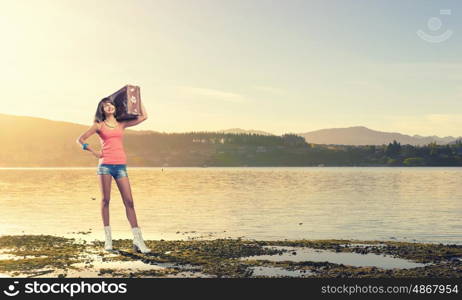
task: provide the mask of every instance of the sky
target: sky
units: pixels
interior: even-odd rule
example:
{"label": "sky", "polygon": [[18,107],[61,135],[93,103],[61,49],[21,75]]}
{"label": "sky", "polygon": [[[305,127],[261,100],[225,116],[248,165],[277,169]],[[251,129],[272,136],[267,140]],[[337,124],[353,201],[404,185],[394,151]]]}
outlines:
{"label": "sky", "polygon": [[276,134],[299,133],[326,128],[365,126],[371,129],[421,135],[462,136],[462,1],[408,0],[404,1],[350,0],[122,0],[75,1],[67,0],[1,0],[0,35],[2,39],[0,50],[0,85],[2,96],[0,113],[44,118],[91,125],[98,101],[127,84],[140,85],[143,102],[148,112],[149,119],[133,129],[169,132],[213,131],[231,128],[262,130]]}

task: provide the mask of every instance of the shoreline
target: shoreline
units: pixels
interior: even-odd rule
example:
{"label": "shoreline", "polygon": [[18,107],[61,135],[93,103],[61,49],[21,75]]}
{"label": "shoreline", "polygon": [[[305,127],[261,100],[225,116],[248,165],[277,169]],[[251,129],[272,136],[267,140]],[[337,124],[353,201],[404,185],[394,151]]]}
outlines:
{"label": "shoreline", "polygon": [[[311,165],[291,166],[293,165],[283,166],[278,165],[272,166],[250,166],[246,165],[238,166],[167,166],[133,166],[126,164],[131,169],[201,169],[199,170],[208,169],[230,169],[234,168],[241,169],[249,169],[256,168],[254,169],[271,168],[407,168],[417,168],[421,169],[426,168],[430,169],[441,168],[462,168],[462,165],[440,165],[424,166],[386,165],[315,165]],[[98,167],[96,165],[94,166],[34,166],[12,167],[0,167],[0,170],[35,170],[39,169],[48,170],[92,170]]]}
{"label": "shoreline", "polygon": [[336,240],[293,240],[263,241],[238,238],[222,238],[207,240],[146,240],[146,244],[152,251],[147,254],[136,253],[131,249],[132,239],[123,239],[113,240],[114,252],[108,252],[103,249],[104,241],[96,240],[91,242],[77,238],[68,238],[50,235],[0,235],[0,277],[50,277],[54,278],[65,277],[79,278],[102,277],[118,278],[169,277],[184,278],[195,277],[199,278],[302,277],[329,278],[361,278],[365,277],[396,278],[410,277],[421,278],[462,278],[462,245],[450,244],[438,244],[386,241]]}

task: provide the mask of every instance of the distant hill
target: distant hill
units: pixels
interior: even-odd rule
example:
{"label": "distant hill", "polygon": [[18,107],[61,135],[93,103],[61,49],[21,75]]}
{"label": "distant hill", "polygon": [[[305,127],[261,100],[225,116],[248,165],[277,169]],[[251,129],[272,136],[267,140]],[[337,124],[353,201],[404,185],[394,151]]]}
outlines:
{"label": "distant hill", "polygon": [[243,133],[248,134],[252,134],[269,135],[274,135],[274,134],[263,131],[255,130],[252,129],[248,130],[237,128],[230,128],[232,129],[220,130],[217,132],[229,133],[241,134]]}
{"label": "distant hill", "polygon": [[[280,136],[261,131],[239,129],[235,128],[219,132],[161,133],[149,130],[139,131],[127,128],[125,136],[125,146],[129,166],[229,166],[254,165],[263,166],[272,165],[285,166],[329,164],[347,165],[354,163],[350,160],[354,158],[356,163],[381,163],[381,149],[376,154],[380,156],[371,161],[363,161],[361,151],[354,149],[346,153],[341,145],[333,148],[322,145],[311,147],[300,137],[294,134]],[[82,150],[76,143],[78,136],[87,130],[91,124],[84,125],[61,121],[54,121],[41,118],[0,114],[0,140],[3,144],[0,148],[0,167],[55,167],[78,166],[96,166],[98,160],[88,152]],[[328,129],[300,134],[308,143],[321,144],[358,145],[380,145],[396,140],[404,144],[427,144],[433,141],[438,143],[451,142],[457,139],[450,137],[445,138],[410,136],[394,133],[379,132],[362,127]],[[95,134],[86,141],[96,148],[100,148],[99,136]],[[256,133],[253,137],[235,133]],[[354,151],[360,151],[355,155]]]}
{"label": "distant hill", "polygon": [[[81,150],[76,142],[77,137],[87,130],[91,124],[83,125],[67,122],[50,120],[42,118],[23,116],[17,116],[0,114],[0,139],[2,142],[2,147],[0,147],[0,166],[40,166],[44,165],[55,166],[80,166],[85,165],[89,166],[95,164],[96,158]],[[94,135],[86,141],[98,149],[100,142],[98,136]],[[127,130],[127,135],[134,134],[133,130]]]}
{"label": "distant hill", "polygon": [[401,144],[420,145],[425,145],[435,141],[438,144],[447,144],[456,140],[457,138],[450,136],[441,138],[437,136],[428,136],[428,137],[416,135],[412,136],[394,132],[385,132],[373,130],[363,126],[356,126],[356,127],[324,129],[303,133],[296,133],[304,138],[309,143],[321,144],[356,145],[378,145],[387,144],[395,140]]}
{"label": "distant hill", "polygon": [[448,143],[448,144],[452,145],[453,144],[462,143],[462,138],[457,138],[457,139]]}
{"label": "distant hill", "polygon": [[[98,161],[95,157],[88,152],[82,150],[76,142],[77,138],[90,127],[91,123],[84,125],[61,121],[56,121],[34,117],[0,114],[0,140],[3,144],[0,148],[0,167],[11,167],[96,166]],[[127,129],[125,133],[125,147],[128,161],[131,166],[201,166],[220,159],[226,160],[227,158],[216,158],[215,154],[221,154],[217,148],[221,138],[214,138],[214,132],[162,133],[149,130],[140,131],[131,129]],[[99,135],[95,134],[86,141],[95,148],[100,149]],[[243,147],[241,151],[251,151]],[[276,141],[280,137],[275,136]],[[236,139],[237,144],[241,143]]]}

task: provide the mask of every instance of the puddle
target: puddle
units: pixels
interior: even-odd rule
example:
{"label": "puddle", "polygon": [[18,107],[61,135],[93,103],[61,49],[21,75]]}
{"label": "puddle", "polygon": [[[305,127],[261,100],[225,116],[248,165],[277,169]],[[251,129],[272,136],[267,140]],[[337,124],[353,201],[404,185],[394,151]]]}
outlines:
{"label": "puddle", "polygon": [[280,250],[290,250],[280,255],[264,255],[244,257],[240,258],[243,259],[266,260],[279,262],[280,261],[287,261],[300,262],[304,261],[321,262],[327,262],[358,267],[372,266],[384,269],[391,269],[395,268],[406,269],[426,266],[429,264],[417,263],[403,259],[384,255],[380,255],[372,253],[367,254],[363,254],[343,252],[334,252],[326,250],[321,250],[309,248],[299,247],[273,246],[263,246],[266,248]]}
{"label": "puddle", "polygon": [[338,246],[352,248],[358,247],[359,248],[374,247],[379,248],[383,248],[387,246],[386,244],[370,244],[356,243],[353,243],[349,244],[341,244]]}
{"label": "puddle", "polygon": [[301,270],[287,270],[282,268],[276,267],[271,267],[259,266],[257,267],[248,267],[253,271],[252,276],[252,277],[259,276],[280,277],[303,277],[312,275],[313,273],[309,271]]}
{"label": "puddle", "polygon": [[11,254],[0,254],[0,260],[18,260],[30,258],[43,258],[48,256],[42,256],[44,255],[38,256],[28,256],[30,255],[23,256],[19,256]]}
{"label": "puddle", "polygon": [[[93,262],[92,264],[94,268],[101,269],[113,269],[136,270],[141,271],[146,270],[158,270],[165,269],[168,267],[157,265],[146,264],[140,261],[112,261],[110,262]],[[75,264],[72,266],[79,267],[86,267],[84,263],[79,263],[81,264]]]}
{"label": "puddle", "polygon": [[216,276],[199,272],[195,272],[185,271],[184,272],[180,272],[176,274],[170,274],[164,277],[171,278],[216,278]]}
{"label": "puddle", "polygon": [[[86,261],[90,261],[90,263],[83,262],[71,265],[78,268],[81,270],[68,270],[68,277],[72,277],[73,275],[98,277],[98,274],[101,269],[111,269],[115,270],[117,269],[122,270],[125,272],[136,271],[159,270],[166,270],[169,266],[159,263],[152,264],[143,262],[139,260],[119,261],[103,260],[100,255],[90,254],[81,257]],[[106,258],[116,257],[118,255],[107,255]]]}
{"label": "puddle", "polygon": [[18,256],[10,254],[0,254],[0,260],[18,260],[23,258],[22,256]]}
{"label": "puddle", "polygon": [[[177,269],[179,272],[175,274],[167,274],[161,277],[177,277],[181,278],[206,277],[215,277],[215,276],[202,273],[200,267],[188,264],[181,264],[169,262],[145,262],[136,259],[124,261],[116,260],[115,261],[107,260],[113,257],[119,257],[115,254],[105,255],[105,260],[101,255],[89,253],[85,253],[79,257],[84,261],[72,264],[75,269],[69,268],[65,270],[42,269],[29,272],[16,273],[13,277],[12,273],[0,273],[0,278],[23,277],[46,278],[55,278],[66,273],[66,277],[71,278],[113,277],[115,276],[110,273],[100,273],[101,269],[106,269],[123,272],[127,274],[131,272],[148,271],[163,271],[169,269]],[[37,256],[16,256],[16,255],[0,253],[0,260],[18,260],[30,257],[35,259]],[[47,256],[38,256],[45,257]]]}
{"label": "puddle", "polygon": [[[106,276],[111,277],[115,277],[111,274],[101,275],[99,270],[104,269],[119,270],[125,273],[144,271],[149,271],[173,269],[181,270],[181,272],[174,274],[166,274],[162,277],[204,277],[208,276],[198,271],[201,269],[199,267],[187,264],[180,265],[175,263],[149,262],[144,262],[140,260],[118,261],[113,261],[103,260],[101,256],[99,255],[90,254],[85,256],[85,260],[91,260],[91,264],[85,263],[81,263],[73,264],[73,266],[79,268],[79,270],[73,270],[69,269],[67,273],[67,277],[102,277]],[[107,255],[106,258],[117,257],[117,255]],[[57,274],[47,274],[52,276]]]}

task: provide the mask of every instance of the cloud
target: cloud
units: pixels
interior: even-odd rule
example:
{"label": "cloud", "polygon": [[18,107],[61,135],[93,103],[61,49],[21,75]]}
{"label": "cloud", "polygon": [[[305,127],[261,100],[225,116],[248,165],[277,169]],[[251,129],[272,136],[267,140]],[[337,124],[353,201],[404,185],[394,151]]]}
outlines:
{"label": "cloud", "polygon": [[411,62],[407,63],[386,63],[388,64],[376,63],[368,64],[367,67],[370,73],[373,74],[374,70],[382,70],[381,73],[385,72],[401,78],[423,78],[441,80],[442,78],[446,80],[462,80],[462,63],[429,62]]}
{"label": "cloud", "polygon": [[271,93],[280,95],[286,93],[286,91],[280,88],[278,88],[270,86],[254,86],[255,89],[262,91]]}
{"label": "cloud", "polygon": [[396,131],[412,135],[414,134],[427,135],[432,135],[445,136],[450,135],[455,137],[462,136],[462,131],[459,129],[462,128],[462,114],[428,114],[420,116],[416,115],[383,116],[387,123],[387,129]]}
{"label": "cloud", "polygon": [[246,96],[241,94],[206,88],[202,88],[186,86],[176,86],[177,92],[184,96],[192,96],[204,98],[213,100],[218,101],[222,101],[234,103],[247,103],[253,101]]}
{"label": "cloud", "polygon": [[352,86],[363,89],[363,88],[378,89],[382,90],[384,87],[383,85],[377,82],[374,82],[366,80],[349,80],[345,82],[347,85]]}

